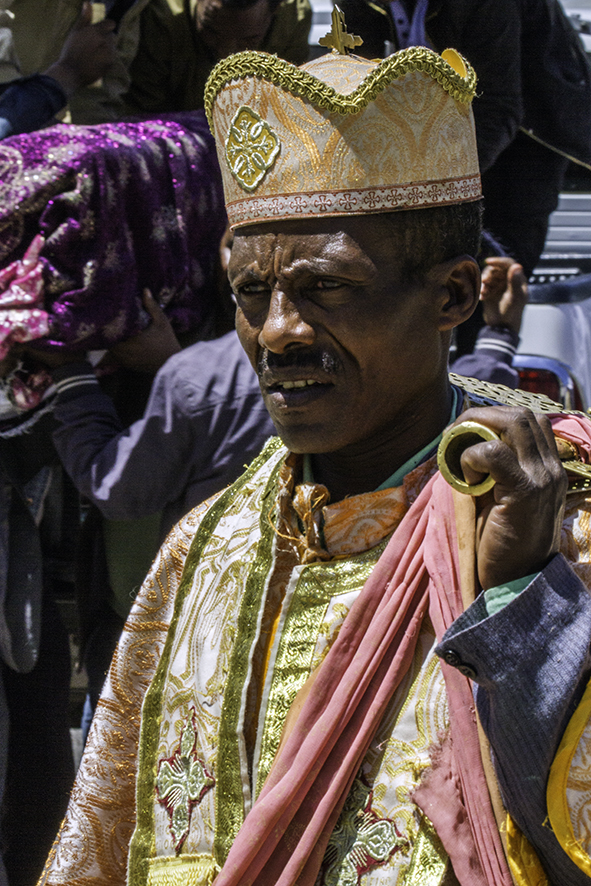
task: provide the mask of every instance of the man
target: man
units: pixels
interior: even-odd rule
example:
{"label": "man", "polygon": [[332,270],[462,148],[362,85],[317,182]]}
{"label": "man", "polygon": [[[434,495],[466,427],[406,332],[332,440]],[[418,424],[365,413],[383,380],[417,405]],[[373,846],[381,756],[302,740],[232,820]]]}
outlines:
{"label": "man", "polygon": [[308,36],[312,19],[312,11],[309,0],[151,0],[141,15],[139,47],[130,69],[131,85],[125,100],[129,111],[133,113],[150,114],[203,108],[203,91],[210,72],[217,61],[235,52],[250,49],[273,53],[295,64],[302,64],[308,58]]}
{"label": "man", "polygon": [[[588,577],[585,497],[571,496],[562,530],[566,483],[548,420],[527,410],[495,406],[516,394],[488,386],[488,399],[466,380],[448,384],[447,359],[450,331],[470,314],[478,295],[479,273],[469,254],[479,242],[479,182],[470,101],[475,89],[473,74],[453,50],[442,56],[416,48],[379,64],[343,54],[352,43],[336,20],[330,41],[339,51],[297,70],[263,54],[235,55],[213,71],[206,98],[216,135],[230,222],[236,228],[228,276],[236,296],[238,335],[259,375],[263,397],[285,445],[274,440],[233,487],[173,529],[136,604],[113,662],[69,811],[42,883],[231,884],[511,884],[496,814],[516,876],[527,870],[555,885],[587,883],[589,842],[581,819],[565,817],[564,786],[584,806],[584,783],[570,784],[564,753],[551,765],[564,730],[574,754],[585,731],[584,703],[572,720],[589,672],[591,599],[558,548]],[[434,456],[443,428],[474,403],[468,415],[497,432],[502,439],[471,447],[461,458],[470,484],[491,473],[495,492],[479,499],[477,519],[437,472]],[[509,821],[499,802],[487,747],[480,752],[471,680],[478,686],[478,708],[491,743]],[[560,434],[590,452],[588,423],[559,419]],[[557,801],[547,810],[545,787],[550,767]]]}

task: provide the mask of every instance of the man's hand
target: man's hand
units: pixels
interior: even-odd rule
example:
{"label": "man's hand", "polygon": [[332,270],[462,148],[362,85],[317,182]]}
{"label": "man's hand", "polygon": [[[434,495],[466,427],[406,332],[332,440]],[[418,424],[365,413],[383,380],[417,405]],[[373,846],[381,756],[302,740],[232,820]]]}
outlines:
{"label": "man's hand", "polygon": [[521,266],[510,258],[504,257],[488,258],[482,276],[480,300],[483,306],[483,315],[485,323],[492,327],[507,327],[518,334],[520,330],[523,311],[528,299],[528,293],[527,282]]}
{"label": "man's hand", "polygon": [[115,23],[107,19],[92,25],[92,3],[87,1],[83,5],[79,16],[65,41],[58,61],[48,68],[44,73],[58,81],[68,96],[80,87],[94,82],[100,79],[116,59],[115,38],[114,33]]}
{"label": "man's hand", "polygon": [[181,347],[177,339],[168,319],[148,289],[144,289],[143,305],[152,318],[152,323],[143,331],[127,340],[112,347],[109,352],[121,366],[138,371],[154,373],[164,364],[169,357],[180,351]]}
{"label": "man's hand", "polygon": [[78,362],[82,361],[86,359],[86,351],[72,351],[61,348],[54,350],[45,350],[29,344],[15,344],[11,349],[5,360],[0,363],[0,378],[9,374],[16,366],[22,357],[30,357],[37,363],[49,369],[54,369],[66,364]]}
{"label": "man's hand", "polygon": [[477,499],[477,565],[480,584],[484,590],[540,571],[559,550],[560,538],[567,484],[566,474],[559,459],[550,423],[546,417],[521,408],[490,407],[471,409],[463,413],[456,423],[471,419],[487,426],[501,436],[499,441],[484,442],[468,448],[460,459],[466,482],[474,484],[490,473],[496,482],[492,490]]}

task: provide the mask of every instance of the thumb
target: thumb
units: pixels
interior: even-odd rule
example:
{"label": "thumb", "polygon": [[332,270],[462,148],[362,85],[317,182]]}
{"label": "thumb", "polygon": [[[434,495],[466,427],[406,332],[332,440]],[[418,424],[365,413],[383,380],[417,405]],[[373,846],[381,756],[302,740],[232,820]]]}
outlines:
{"label": "thumb", "polygon": [[527,303],[529,294],[528,291],[527,279],[520,264],[514,263],[510,268],[508,273],[509,285],[515,302],[524,304]]}
{"label": "thumb", "polygon": [[143,291],[143,305],[154,323],[161,323],[165,317],[163,310],[153,296],[151,292],[147,287]]}
{"label": "thumb", "polygon": [[79,30],[91,24],[92,22],[92,4],[90,0],[86,0],[83,4],[79,15],[74,25],[74,29]]}

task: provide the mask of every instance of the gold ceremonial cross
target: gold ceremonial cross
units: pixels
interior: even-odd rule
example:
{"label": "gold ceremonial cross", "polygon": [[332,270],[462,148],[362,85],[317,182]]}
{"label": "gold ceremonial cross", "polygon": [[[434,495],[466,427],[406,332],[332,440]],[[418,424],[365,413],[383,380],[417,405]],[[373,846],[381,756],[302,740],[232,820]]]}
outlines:
{"label": "gold ceremonial cross", "polygon": [[357,46],[362,45],[363,41],[361,37],[347,33],[347,31],[344,13],[335,5],[332,12],[332,27],[330,32],[324,37],[319,39],[319,44],[330,49],[336,50],[339,54],[346,55],[348,51],[353,49]]}

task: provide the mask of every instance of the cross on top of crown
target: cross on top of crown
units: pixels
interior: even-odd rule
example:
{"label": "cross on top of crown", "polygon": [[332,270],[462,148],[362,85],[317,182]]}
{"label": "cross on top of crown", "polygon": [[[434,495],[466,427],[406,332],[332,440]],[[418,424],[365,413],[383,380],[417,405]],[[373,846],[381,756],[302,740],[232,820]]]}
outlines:
{"label": "cross on top of crown", "polygon": [[345,55],[349,51],[362,44],[363,42],[362,38],[356,35],[350,34],[347,31],[344,14],[335,4],[332,13],[332,27],[330,32],[324,37],[319,39],[319,45],[335,50],[340,54]]}

